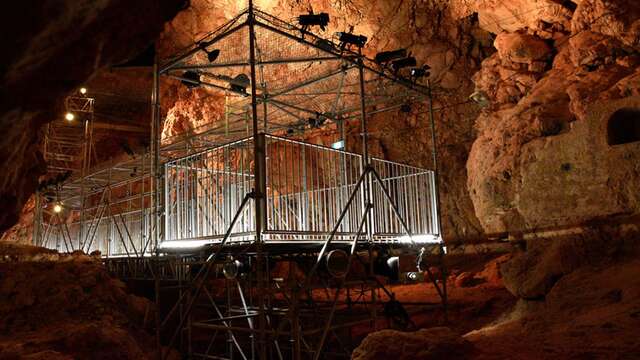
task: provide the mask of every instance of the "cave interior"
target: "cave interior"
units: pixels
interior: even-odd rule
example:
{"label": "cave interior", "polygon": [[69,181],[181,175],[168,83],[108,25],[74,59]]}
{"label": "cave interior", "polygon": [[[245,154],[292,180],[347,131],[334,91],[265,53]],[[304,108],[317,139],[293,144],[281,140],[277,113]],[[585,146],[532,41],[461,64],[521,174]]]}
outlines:
{"label": "cave interior", "polygon": [[5,209],[0,215],[0,358],[15,359],[360,359],[612,359],[640,359],[640,245],[640,4],[619,0],[429,0],[203,0],[64,2],[23,2],[1,22],[17,43],[3,59],[0,155],[4,175],[0,190]]}

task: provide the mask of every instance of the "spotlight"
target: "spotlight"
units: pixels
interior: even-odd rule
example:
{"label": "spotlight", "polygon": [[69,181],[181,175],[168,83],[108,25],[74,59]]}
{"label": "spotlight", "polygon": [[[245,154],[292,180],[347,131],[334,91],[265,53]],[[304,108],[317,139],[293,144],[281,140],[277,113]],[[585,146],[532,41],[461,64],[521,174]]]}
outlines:
{"label": "spotlight", "polygon": [[201,83],[200,78],[200,74],[194,71],[187,71],[183,73],[181,83],[187,87],[187,88],[191,89],[199,87]]}
{"label": "spotlight", "polygon": [[332,277],[337,278],[342,278],[346,276],[347,272],[348,265],[349,259],[349,255],[345,251],[340,249],[336,249],[328,252],[325,256],[325,265],[328,272]]}
{"label": "spotlight", "polygon": [[343,32],[339,32],[335,34],[339,37],[341,45],[342,50],[348,45],[354,45],[359,48],[363,48],[367,41],[367,37],[362,35],[356,35],[351,33]]}
{"label": "spotlight", "polygon": [[335,48],[332,42],[328,40],[322,39],[318,39],[315,41],[315,45],[319,48],[326,51],[331,52],[335,51]]}
{"label": "spotlight", "polygon": [[249,271],[250,269],[249,265],[236,259],[230,258],[223,264],[223,275],[228,279],[234,279],[243,274]]}
{"label": "spotlight", "polygon": [[374,61],[379,64],[386,63],[390,62],[390,61],[406,57],[407,53],[406,49],[399,49],[397,50],[380,52],[376,54]]}
{"label": "spotlight", "polygon": [[477,90],[469,96],[469,99],[477,103],[479,106],[484,107],[488,106],[490,103],[490,101],[487,95],[484,91],[480,90]]}
{"label": "spotlight", "polygon": [[85,95],[87,92],[87,88],[83,87],[82,86],[79,90],[80,94]]}
{"label": "spotlight", "polygon": [[398,72],[401,69],[407,67],[411,67],[416,66],[417,63],[415,57],[411,56],[396,60],[392,62],[391,66],[394,72]]}
{"label": "spotlight", "polygon": [[208,60],[211,64],[213,62],[219,57],[220,51],[219,49],[215,49],[211,51],[208,51],[205,44],[201,44],[200,46],[203,52],[205,52],[207,55]]}
{"label": "spotlight", "polygon": [[331,148],[335,149],[336,150],[340,150],[344,149],[344,140],[340,140],[331,144]]}
{"label": "spotlight", "polygon": [[310,117],[308,120],[308,124],[313,128],[319,128],[325,123],[326,119],[319,114],[314,118],[315,117]]}
{"label": "spotlight", "polygon": [[308,14],[303,14],[298,17],[298,23],[302,26],[302,30],[305,31],[311,26],[319,26],[322,31],[324,31],[329,22],[329,14],[325,13],[313,14],[313,11]]}
{"label": "spotlight", "polygon": [[250,85],[250,81],[249,77],[245,74],[241,73],[229,81],[230,86],[231,90],[245,94],[246,94],[246,90]]}
{"label": "spotlight", "polygon": [[415,81],[420,78],[430,76],[430,72],[428,70],[431,68],[427,65],[423,65],[422,67],[413,68],[410,70],[410,74],[411,78]]}
{"label": "spotlight", "polygon": [[61,213],[63,209],[62,205],[60,203],[56,203],[53,208],[54,213]]}
{"label": "spotlight", "polygon": [[71,112],[67,112],[65,115],[65,119],[68,121],[73,121],[75,119],[75,115],[72,113]]}

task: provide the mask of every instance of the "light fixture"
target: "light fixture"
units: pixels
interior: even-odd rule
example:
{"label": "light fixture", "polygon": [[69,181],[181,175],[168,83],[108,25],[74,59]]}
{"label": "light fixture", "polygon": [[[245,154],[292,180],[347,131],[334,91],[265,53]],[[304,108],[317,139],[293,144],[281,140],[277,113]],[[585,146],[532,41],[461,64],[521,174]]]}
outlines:
{"label": "light fixture", "polygon": [[192,71],[185,71],[182,76],[182,78],[181,83],[187,87],[187,88],[191,89],[199,87],[201,83],[200,79],[200,75],[198,72]]}
{"label": "light fixture", "polygon": [[159,244],[159,249],[194,249],[199,248],[212,243],[212,241],[208,240],[170,240],[168,241],[164,241]]}
{"label": "light fixture", "polygon": [[335,149],[336,150],[340,150],[344,149],[344,140],[340,140],[331,144],[331,148]]}
{"label": "light fixture", "polygon": [[85,87],[81,87],[79,90],[80,94],[85,95],[87,92],[87,88]]}
{"label": "light fixture", "polygon": [[327,119],[320,114],[317,114],[316,117],[312,117],[308,118],[308,123],[310,127],[315,128],[320,128],[325,122],[326,120]]}
{"label": "light fixture", "polygon": [[392,68],[394,72],[398,72],[401,68],[416,66],[417,63],[415,57],[411,56],[396,60],[392,62],[391,67]]}
{"label": "light fixture", "polygon": [[374,59],[376,63],[380,64],[387,63],[393,60],[394,60],[407,57],[407,53],[406,49],[398,49],[396,50],[390,51],[386,51],[377,53]]}
{"label": "light fixture", "polygon": [[220,51],[219,49],[215,49],[211,51],[209,51],[207,50],[205,45],[203,44],[200,45],[200,46],[203,52],[205,52],[207,55],[208,61],[211,63],[215,61],[219,56],[220,55]]}
{"label": "light fixture", "polygon": [[356,35],[351,33],[345,32],[339,32],[335,34],[337,35],[341,44],[341,48],[344,49],[348,45],[353,45],[359,48],[363,48],[366,43],[368,38],[363,35]]}
{"label": "light fixture", "polygon": [[247,87],[249,87],[251,83],[249,78],[246,74],[242,73],[240,74],[239,74],[229,81],[230,86],[231,90],[245,94],[246,94]]}
{"label": "light fixture", "polygon": [[410,75],[413,81],[417,81],[417,79],[430,76],[430,72],[428,70],[431,68],[426,64],[421,67],[412,68],[410,71]]}
{"label": "light fixture", "polygon": [[484,91],[480,90],[475,90],[469,97],[469,99],[473,101],[482,107],[486,107],[486,106],[490,105],[490,101],[487,95]]}
{"label": "light fixture", "polygon": [[60,203],[56,203],[53,208],[54,213],[61,213],[63,209],[62,205]]}
{"label": "light fixture", "polygon": [[316,47],[317,47],[322,50],[329,52],[333,52],[335,49],[334,45],[331,41],[324,39],[318,38],[315,42]]}
{"label": "light fixture", "polygon": [[298,23],[302,26],[302,30],[305,31],[311,26],[319,26],[322,31],[324,31],[329,22],[329,14],[325,13],[313,14],[312,10],[309,14],[303,14],[298,17]]}
{"label": "light fixture", "polygon": [[439,237],[434,235],[415,235],[411,236],[407,235],[403,235],[405,236],[402,236],[397,239],[399,243],[416,243],[437,244],[442,243],[442,238]]}
{"label": "light fixture", "polygon": [[75,119],[75,115],[72,113],[71,112],[67,112],[65,115],[65,119],[68,121],[73,121]]}

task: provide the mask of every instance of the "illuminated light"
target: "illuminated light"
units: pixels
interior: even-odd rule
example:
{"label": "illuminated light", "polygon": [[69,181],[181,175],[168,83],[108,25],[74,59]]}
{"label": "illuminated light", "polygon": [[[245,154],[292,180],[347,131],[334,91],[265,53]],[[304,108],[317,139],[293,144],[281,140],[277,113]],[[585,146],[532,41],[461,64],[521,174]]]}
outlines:
{"label": "illuminated light", "polygon": [[469,97],[470,100],[476,103],[481,107],[485,107],[490,105],[490,101],[487,95],[484,91],[480,90],[476,90],[478,91],[473,92]]}
{"label": "illuminated light", "polygon": [[406,235],[398,238],[398,242],[403,243],[424,243],[437,244],[442,243],[442,239],[440,237],[433,235],[416,235],[410,236]]}
{"label": "illuminated light", "polygon": [[63,208],[61,204],[55,204],[53,208],[53,210],[55,213],[59,213],[62,212]]}
{"label": "illuminated light", "polygon": [[73,113],[69,112],[68,111],[65,115],[65,119],[69,121],[73,121],[75,119],[75,115]]}
{"label": "illuminated light", "polygon": [[83,95],[85,95],[87,92],[87,88],[83,87],[82,86],[79,90],[79,92]]}
{"label": "illuminated light", "polygon": [[331,148],[338,150],[340,150],[344,149],[344,140],[340,140],[340,141],[335,142],[331,144]]}
{"label": "illuminated light", "polygon": [[165,249],[193,249],[201,247],[211,243],[211,240],[175,240],[173,241],[165,241],[160,244],[158,248]]}

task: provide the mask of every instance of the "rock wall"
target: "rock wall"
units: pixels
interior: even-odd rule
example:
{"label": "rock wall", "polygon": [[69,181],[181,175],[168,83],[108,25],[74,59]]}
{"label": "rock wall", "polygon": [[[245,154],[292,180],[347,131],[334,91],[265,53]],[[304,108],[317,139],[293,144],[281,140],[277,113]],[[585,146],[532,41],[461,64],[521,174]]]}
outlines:
{"label": "rock wall", "polygon": [[165,21],[173,17],[184,5],[184,0],[158,1],[150,0],[133,2],[117,0],[59,2],[55,1],[34,1],[28,0],[15,3],[4,11],[0,23],[0,31],[9,38],[0,66],[0,133],[4,134],[0,142],[0,160],[2,176],[0,183],[0,201],[4,206],[0,216],[0,232],[16,222],[24,203],[34,191],[39,177],[45,170],[43,158],[39,150],[39,130],[44,124],[61,115],[62,110],[56,107],[64,96],[91,77],[97,70],[132,57],[147,46],[160,32]]}
{"label": "rock wall", "polygon": [[[476,121],[478,137],[472,146],[467,165],[469,190],[476,214],[486,232],[491,233],[532,231],[537,229],[579,225],[595,218],[624,214],[637,214],[640,208],[638,199],[640,142],[610,146],[608,135],[609,120],[618,109],[640,110],[638,75],[640,71],[639,45],[640,5],[624,1],[602,0],[568,2],[549,19],[547,11],[509,19],[509,25],[496,38],[494,44],[498,51],[483,62],[482,68],[474,77],[476,88],[489,102]],[[507,11],[508,5],[496,4],[492,11]],[[550,1],[546,1],[550,8],[562,6]],[[538,16],[537,22],[526,21],[531,16]],[[545,1],[529,1],[540,5]],[[637,116],[632,121],[640,121]]]}

